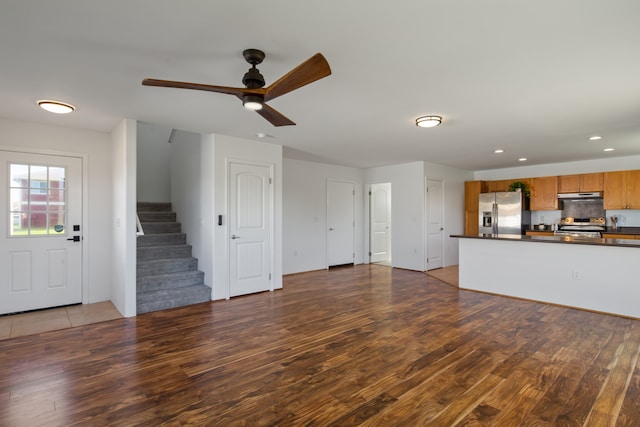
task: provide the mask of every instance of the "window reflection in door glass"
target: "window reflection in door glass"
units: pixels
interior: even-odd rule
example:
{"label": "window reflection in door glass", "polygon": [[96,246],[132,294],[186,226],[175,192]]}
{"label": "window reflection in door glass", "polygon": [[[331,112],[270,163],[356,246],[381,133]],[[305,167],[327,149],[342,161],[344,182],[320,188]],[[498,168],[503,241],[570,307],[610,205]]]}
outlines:
{"label": "window reflection in door glass", "polygon": [[48,235],[57,235],[65,233],[66,194],[65,168],[57,166],[27,165],[20,164],[10,164],[10,179],[9,228],[11,236]]}

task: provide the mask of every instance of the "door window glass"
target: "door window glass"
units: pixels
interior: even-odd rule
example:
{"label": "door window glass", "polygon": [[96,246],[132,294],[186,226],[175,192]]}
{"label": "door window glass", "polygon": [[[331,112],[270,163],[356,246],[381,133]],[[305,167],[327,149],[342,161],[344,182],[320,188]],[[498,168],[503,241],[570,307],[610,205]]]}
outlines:
{"label": "door window glass", "polygon": [[9,236],[35,236],[62,235],[66,234],[66,192],[65,177],[66,171],[64,167],[20,164],[10,164],[9,213]]}

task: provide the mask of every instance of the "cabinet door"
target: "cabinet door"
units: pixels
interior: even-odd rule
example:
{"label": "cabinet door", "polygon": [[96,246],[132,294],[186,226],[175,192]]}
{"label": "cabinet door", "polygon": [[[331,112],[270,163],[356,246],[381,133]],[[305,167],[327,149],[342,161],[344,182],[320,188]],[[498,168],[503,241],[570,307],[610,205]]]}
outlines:
{"label": "cabinet door", "polygon": [[488,181],[487,184],[487,192],[504,192],[508,191],[508,188],[510,184],[513,180],[498,180],[496,181]]}
{"label": "cabinet door", "polygon": [[532,179],[532,184],[530,206],[530,210],[557,210],[558,208],[557,194],[558,184],[558,176],[552,176],[550,177],[541,177]]}
{"label": "cabinet door", "polygon": [[626,208],[631,209],[640,209],[640,170],[633,170],[627,171],[626,182]]}
{"label": "cabinet door", "polygon": [[579,191],[588,192],[603,191],[604,185],[603,183],[604,179],[604,173],[592,173],[590,174],[584,174],[580,175],[580,187]]}
{"label": "cabinet door", "polygon": [[472,235],[477,236],[479,233],[479,211],[475,210],[465,210],[465,235]]}
{"label": "cabinet door", "polygon": [[626,171],[617,171],[615,172],[604,172],[604,209],[626,209]]}
{"label": "cabinet door", "polygon": [[465,210],[477,210],[478,208],[479,197],[478,197],[480,193],[485,192],[486,186],[484,181],[465,181]]}
{"label": "cabinet door", "polygon": [[566,175],[558,177],[558,193],[572,193],[581,191],[580,188],[580,175]]}

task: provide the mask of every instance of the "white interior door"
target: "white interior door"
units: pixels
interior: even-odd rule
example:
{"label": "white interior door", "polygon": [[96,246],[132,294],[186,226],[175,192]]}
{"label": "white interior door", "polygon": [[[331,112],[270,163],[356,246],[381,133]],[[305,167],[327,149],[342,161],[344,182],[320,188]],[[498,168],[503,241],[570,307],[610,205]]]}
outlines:
{"label": "white interior door", "polygon": [[353,264],[355,255],[354,248],[354,207],[355,191],[353,183],[334,181],[328,181],[327,184],[327,253],[328,266],[348,264]]}
{"label": "white interior door", "polygon": [[426,196],[427,205],[427,270],[430,270],[443,267],[443,233],[444,229],[443,218],[443,185],[442,181],[433,180],[427,179],[427,198]]}
{"label": "white interior door", "polygon": [[0,314],[66,305],[82,302],[82,159],[71,157],[0,151]]}
{"label": "white interior door", "polygon": [[229,172],[229,296],[235,296],[264,291],[271,290],[270,268],[271,262],[272,208],[271,175],[271,168],[267,166],[239,163],[229,163]]}
{"label": "white interior door", "polygon": [[391,183],[381,183],[379,184],[372,184],[370,188],[370,262],[375,263],[391,263]]}

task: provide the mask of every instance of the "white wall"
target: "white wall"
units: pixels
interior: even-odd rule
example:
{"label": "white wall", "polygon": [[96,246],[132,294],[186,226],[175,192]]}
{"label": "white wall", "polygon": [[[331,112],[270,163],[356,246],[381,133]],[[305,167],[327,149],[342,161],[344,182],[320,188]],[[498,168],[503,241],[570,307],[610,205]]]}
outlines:
{"label": "white wall", "polygon": [[[274,197],[274,228],[273,243],[274,247],[272,279],[274,288],[282,288],[282,197],[283,169],[282,146],[263,142],[258,142],[219,135],[203,135],[203,146],[212,145],[214,161],[212,195],[214,203],[213,217],[206,217],[205,222],[215,224],[213,230],[213,240],[214,244],[212,258],[214,280],[212,290],[212,299],[222,299],[228,297],[228,237],[227,233],[228,215],[227,196],[228,176],[227,163],[231,160],[247,161],[274,165],[274,179],[273,183]],[[224,221],[222,226],[218,226],[215,220],[219,214],[224,215]]]}
{"label": "white wall", "polygon": [[426,162],[424,163],[425,178],[443,181],[444,191],[443,197],[444,211],[444,226],[443,265],[445,267],[458,264],[458,245],[459,239],[448,237],[452,235],[459,235],[464,234],[464,182],[470,180],[474,180],[473,172]]}
{"label": "white wall", "polygon": [[177,213],[177,219],[181,224],[182,232],[187,233],[187,243],[192,246],[192,253],[199,261],[198,268],[205,273],[205,284],[212,287],[212,267],[205,254],[211,254],[204,249],[211,246],[212,234],[203,233],[204,219],[202,215],[203,209],[202,203],[204,194],[210,192],[212,187],[212,181],[208,182],[202,178],[202,135],[183,131],[176,131],[172,142],[170,159],[171,177],[171,201],[173,210]]}
{"label": "white wall", "polygon": [[[370,184],[390,182],[392,189],[392,266],[400,268],[422,271],[426,270],[425,243],[425,162],[412,162],[412,163],[368,169],[365,172],[365,188],[368,193]],[[364,245],[367,251],[369,247],[369,234],[364,232]],[[365,197],[365,212],[369,211],[369,199]],[[369,229],[368,213],[365,217],[365,230]]]}
{"label": "white wall", "polygon": [[[112,209],[108,210],[110,220],[101,225],[105,228],[110,229],[113,242],[113,269],[112,302],[125,317],[136,316],[136,122],[126,118],[111,132],[113,196],[113,202]],[[95,262],[104,262],[98,258]],[[110,227],[106,224],[112,223]]]}
{"label": "white wall", "polygon": [[327,180],[335,180],[353,182],[356,191],[355,200],[355,260],[357,264],[364,262],[363,235],[363,182],[364,172],[360,169],[284,158],[283,207],[283,270],[284,274],[323,269],[327,268]]}
{"label": "white wall", "polygon": [[[111,162],[112,157],[109,134],[105,133],[32,123],[0,118],[0,146],[10,147],[31,152],[42,152],[46,154],[65,153],[72,155],[78,154],[84,157],[83,172],[88,187],[83,192],[86,197],[82,204],[88,209],[83,213],[84,219],[83,245],[86,252],[83,291],[83,303],[91,303],[110,300],[112,292],[112,226],[112,196],[113,192]],[[3,205],[7,201],[0,201]]]}
{"label": "white wall", "polygon": [[170,128],[137,122],[137,200],[143,202],[169,202],[171,199],[171,173],[170,164],[171,146],[168,142],[172,129]]}

